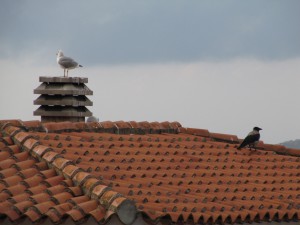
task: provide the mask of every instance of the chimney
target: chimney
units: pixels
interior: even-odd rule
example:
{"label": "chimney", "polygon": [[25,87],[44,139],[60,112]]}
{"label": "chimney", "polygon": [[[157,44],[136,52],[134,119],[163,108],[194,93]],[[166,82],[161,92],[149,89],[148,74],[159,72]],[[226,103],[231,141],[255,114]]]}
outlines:
{"label": "chimney", "polygon": [[42,84],[34,90],[34,94],[40,94],[40,96],[34,101],[34,105],[41,105],[38,109],[34,111],[34,116],[41,116],[41,122],[61,122],[65,121],[80,122],[84,122],[86,117],[92,116],[92,112],[91,112],[85,107],[94,105],[85,95],[91,95],[94,93],[84,84],[88,82],[88,78],[76,77],[40,77],[39,80]]}

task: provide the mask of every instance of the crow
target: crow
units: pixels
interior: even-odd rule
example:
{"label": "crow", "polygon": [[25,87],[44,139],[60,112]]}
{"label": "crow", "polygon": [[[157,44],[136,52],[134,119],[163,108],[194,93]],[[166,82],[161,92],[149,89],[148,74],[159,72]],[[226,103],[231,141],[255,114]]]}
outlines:
{"label": "crow", "polygon": [[255,147],[258,142],[260,138],[260,134],[259,131],[262,130],[262,129],[258,127],[254,127],[252,131],[248,134],[240,145],[237,149],[239,150],[245,147],[245,146],[249,146],[251,150],[251,147],[255,148]]}

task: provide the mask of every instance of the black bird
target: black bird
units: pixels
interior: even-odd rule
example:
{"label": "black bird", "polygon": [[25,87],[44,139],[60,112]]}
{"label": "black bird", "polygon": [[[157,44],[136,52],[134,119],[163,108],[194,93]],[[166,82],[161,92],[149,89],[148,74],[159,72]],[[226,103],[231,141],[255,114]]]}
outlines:
{"label": "black bird", "polygon": [[246,146],[249,146],[251,150],[251,147],[254,147],[255,149],[255,146],[258,142],[260,138],[260,134],[259,131],[262,130],[262,129],[258,127],[254,127],[253,129],[254,130],[250,132],[243,141],[237,149],[239,150]]}

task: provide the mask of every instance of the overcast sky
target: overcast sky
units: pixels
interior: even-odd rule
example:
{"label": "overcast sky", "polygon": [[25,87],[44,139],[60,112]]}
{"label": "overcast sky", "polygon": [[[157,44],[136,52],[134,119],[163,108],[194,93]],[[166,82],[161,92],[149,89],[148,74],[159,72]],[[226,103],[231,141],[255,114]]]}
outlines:
{"label": "overcast sky", "polygon": [[255,126],[263,127],[262,140],[267,143],[277,143],[288,140],[300,138],[300,106],[299,102],[300,70],[300,1],[264,1],[260,0],[242,1],[156,0],[142,0],[110,1],[98,0],[90,1],[64,0],[58,1],[26,0],[20,1],[0,0],[0,119],[11,119],[32,120],[41,118],[33,116],[33,111],[39,107],[32,104],[38,96],[33,94],[33,89],[39,86],[39,76],[63,76],[63,71],[56,63],[56,53],[59,48],[84,66],[69,72],[69,76],[80,76],[89,78],[88,87],[95,92],[91,98],[95,105],[88,108],[102,121],[132,120],[139,121],[178,121],[185,127],[193,127],[207,129],[212,132],[234,134],[242,138]]}

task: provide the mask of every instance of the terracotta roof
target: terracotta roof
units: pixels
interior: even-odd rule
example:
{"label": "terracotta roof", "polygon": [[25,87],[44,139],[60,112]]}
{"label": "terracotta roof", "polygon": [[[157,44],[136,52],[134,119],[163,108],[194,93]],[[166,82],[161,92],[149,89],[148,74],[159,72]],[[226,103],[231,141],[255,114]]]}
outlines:
{"label": "terracotta roof", "polygon": [[109,218],[114,217],[126,224],[130,224],[140,219],[150,223],[161,221],[179,223],[183,222],[199,224],[208,223],[214,224],[271,221],[300,221],[300,151],[282,146],[266,144],[260,141],[258,150],[252,152],[248,149],[236,150],[240,140],[235,135],[212,133],[205,129],[183,128],[179,122],[129,122],[119,121],[115,122],[71,123],[67,122],[57,123],[43,123],[36,121],[2,120],[0,124],[0,217],[16,223],[26,218],[33,222],[48,220],[58,224],[69,218],[76,222],[92,219],[97,222],[107,222]]}

